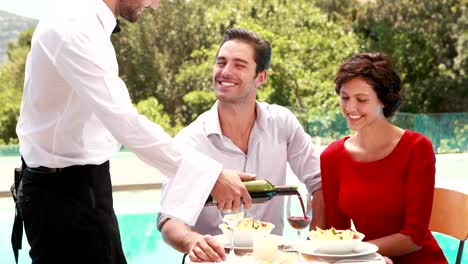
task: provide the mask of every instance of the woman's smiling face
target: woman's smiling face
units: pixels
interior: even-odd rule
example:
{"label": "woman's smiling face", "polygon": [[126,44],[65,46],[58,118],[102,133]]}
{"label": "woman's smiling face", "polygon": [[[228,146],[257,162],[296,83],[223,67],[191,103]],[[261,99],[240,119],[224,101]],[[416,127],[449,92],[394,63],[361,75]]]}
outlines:
{"label": "woman's smiling face", "polygon": [[341,109],[346,119],[349,128],[354,131],[358,131],[366,127],[371,126],[374,122],[385,118],[382,111],[383,106],[373,87],[366,82],[363,78],[355,77],[342,84],[340,92],[340,103]]}

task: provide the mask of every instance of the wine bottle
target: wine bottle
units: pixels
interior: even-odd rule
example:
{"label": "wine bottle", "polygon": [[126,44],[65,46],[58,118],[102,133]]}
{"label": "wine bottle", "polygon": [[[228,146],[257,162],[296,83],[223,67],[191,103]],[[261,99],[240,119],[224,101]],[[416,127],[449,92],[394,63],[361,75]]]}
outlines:
{"label": "wine bottle", "polygon": [[[245,181],[243,182],[252,199],[252,203],[262,203],[266,202],[270,200],[275,196],[298,195],[298,186],[276,186],[267,180],[261,179],[257,180]],[[212,196],[209,196],[204,206],[212,206],[218,204],[213,200]]]}

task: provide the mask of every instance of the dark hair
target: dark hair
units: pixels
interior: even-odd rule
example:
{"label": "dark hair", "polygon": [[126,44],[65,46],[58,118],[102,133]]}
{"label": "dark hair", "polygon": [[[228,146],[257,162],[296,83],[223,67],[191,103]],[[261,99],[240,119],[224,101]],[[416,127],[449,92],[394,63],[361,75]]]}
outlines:
{"label": "dark hair", "polygon": [[225,31],[223,39],[218,50],[222,47],[225,42],[232,40],[239,40],[244,42],[248,44],[253,47],[254,51],[254,60],[257,64],[256,69],[256,74],[268,69],[271,59],[271,46],[269,42],[264,39],[260,37],[255,33],[250,31],[243,28],[230,28]]}
{"label": "dark hair", "polygon": [[381,53],[362,53],[355,55],[343,64],[340,67],[336,74],[336,76],[334,81],[336,85],[335,88],[336,93],[339,94],[343,84],[354,78],[359,77],[365,80],[368,84],[372,86],[378,97],[384,105],[383,113],[386,118],[391,117],[400,106],[402,99],[400,92],[402,86],[400,77],[396,72],[388,56]]}

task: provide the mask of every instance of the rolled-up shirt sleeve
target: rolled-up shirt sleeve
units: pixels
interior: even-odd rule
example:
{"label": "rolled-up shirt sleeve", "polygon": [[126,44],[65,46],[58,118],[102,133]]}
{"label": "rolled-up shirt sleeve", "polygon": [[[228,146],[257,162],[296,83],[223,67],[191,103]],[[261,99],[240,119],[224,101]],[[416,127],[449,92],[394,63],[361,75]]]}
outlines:
{"label": "rolled-up shirt sleeve", "polygon": [[[222,169],[221,164],[193,150],[180,146],[159,126],[138,113],[131,101],[126,85],[118,76],[118,68],[115,56],[115,52],[110,42],[103,40],[101,35],[95,36],[80,31],[70,33],[61,45],[54,52],[52,60],[62,77],[72,88],[74,92],[73,96],[79,96],[85,104],[83,106],[91,109],[96,116],[110,132],[115,139],[137,155],[140,159],[159,170],[168,177],[173,178],[168,192],[164,193],[161,200],[161,213],[179,219],[188,225],[194,225],[202,208]],[[186,199],[194,202],[185,203]]]}
{"label": "rolled-up shirt sleeve", "polygon": [[288,116],[287,125],[290,130],[288,141],[288,161],[292,170],[302,183],[304,183],[309,193],[312,194],[321,188],[320,164],[319,155],[310,137],[304,130],[302,126],[295,116],[290,112],[288,110]]}
{"label": "rolled-up shirt sleeve", "polygon": [[160,232],[161,231],[163,226],[170,218],[167,216],[161,213],[158,213],[157,222],[157,228]]}

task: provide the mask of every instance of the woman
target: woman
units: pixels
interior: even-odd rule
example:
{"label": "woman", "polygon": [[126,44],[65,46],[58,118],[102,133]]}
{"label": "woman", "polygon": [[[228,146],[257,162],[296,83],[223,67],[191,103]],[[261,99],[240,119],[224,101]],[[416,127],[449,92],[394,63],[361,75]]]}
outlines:
{"label": "woman", "polygon": [[390,257],[395,264],[404,263],[418,264],[447,263],[443,253],[428,228],[432,206],[435,176],[435,157],[430,140],[416,132],[405,130],[391,124],[387,119],[393,115],[401,103],[401,80],[386,55],[378,53],[362,53],[354,56],[340,67],[335,78],[336,92],[340,97],[340,106],[349,127],[356,134],[333,142],[324,151],[321,156],[321,164],[322,180],[328,226],[343,229],[351,228],[351,219],[357,230],[365,234],[365,240],[378,246],[380,254]]}

